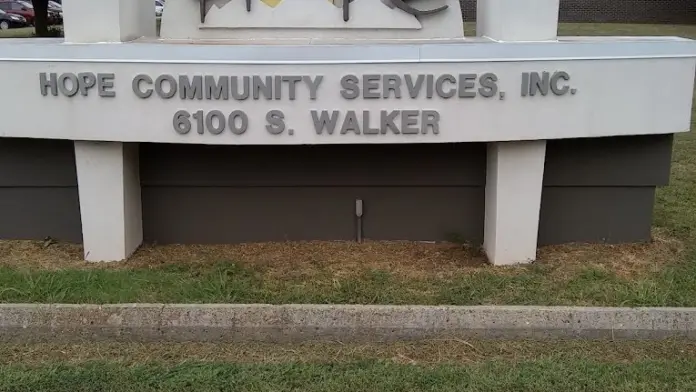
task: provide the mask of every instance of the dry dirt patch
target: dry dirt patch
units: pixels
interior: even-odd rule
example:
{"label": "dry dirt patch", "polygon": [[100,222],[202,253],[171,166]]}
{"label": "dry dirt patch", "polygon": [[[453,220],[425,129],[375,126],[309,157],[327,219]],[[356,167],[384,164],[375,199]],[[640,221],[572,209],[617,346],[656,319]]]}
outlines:
{"label": "dry dirt patch", "polygon": [[[0,266],[53,270],[71,268],[86,269],[97,268],[112,269],[155,268],[170,264],[190,264],[202,267],[229,260],[273,278],[308,278],[321,274],[341,278],[372,270],[385,271],[404,279],[445,279],[468,272],[486,271],[501,274],[515,274],[522,269],[514,267],[494,267],[488,264],[480,249],[453,243],[432,243],[397,241],[369,241],[362,244],[336,241],[288,242],[226,245],[144,245],[125,263],[87,263],[82,260],[82,246],[44,241],[0,241]],[[536,264],[551,268],[555,277],[564,279],[589,266],[613,272],[622,277],[632,277],[657,271],[661,266],[674,263],[681,258],[684,248],[683,243],[656,229],[651,243],[614,245],[582,244],[542,247]]]}

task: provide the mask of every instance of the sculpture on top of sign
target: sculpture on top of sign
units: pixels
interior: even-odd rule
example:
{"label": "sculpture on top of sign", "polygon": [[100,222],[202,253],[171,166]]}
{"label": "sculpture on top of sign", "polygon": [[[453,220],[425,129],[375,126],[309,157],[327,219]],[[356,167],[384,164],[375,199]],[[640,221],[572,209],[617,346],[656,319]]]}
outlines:
{"label": "sculpture on top of sign", "polygon": [[[396,8],[414,16],[424,16],[438,13],[447,9],[449,5],[445,5],[430,9],[423,10],[415,8],[406,3],[405,0],[380,0],[383,4],[392,9]],[[338,7],[342,8],[343,12],[343,18],[346,22],[350,20],[350,6],[356,0],[328,0],[329,2]],[[201,23],[205,23],[205,17],[208,10],[207,5],[209,0],[198,0]],[[284,0],[261,0],[262,2],[271,7],[275,7]],[[245,0],[247,12],[251,12],[252,0]]]}
{"label": "sculpture on top of sign", "polygon": [[463,38],[463,28],[459,0],[169,0],[163,12],[161,38],[180,39],[262,39],[271,37],[281,39],[307,38],[312,39],[338,38],[343,39],[364,39]]}

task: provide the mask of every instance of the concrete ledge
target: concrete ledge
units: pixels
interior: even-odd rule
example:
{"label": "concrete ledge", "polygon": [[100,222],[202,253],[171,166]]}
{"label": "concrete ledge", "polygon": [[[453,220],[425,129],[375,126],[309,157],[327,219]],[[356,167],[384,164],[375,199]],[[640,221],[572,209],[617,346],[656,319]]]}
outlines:
{"label": "concrete ledge", "polygon": [[128,341],[148,342],[157,341],[237,342],[248,341],[279,342],[296,342],[314,340],[337,340],[347,342],[387,341],[442,338],[521,339],[664,339],[669,338],[696,339],[696,308],[617,308],[481,306],[477,307],[432,306],[288,305],[164,305],[159,304],[81,305],[0,304],[0,342],[35,342]]}

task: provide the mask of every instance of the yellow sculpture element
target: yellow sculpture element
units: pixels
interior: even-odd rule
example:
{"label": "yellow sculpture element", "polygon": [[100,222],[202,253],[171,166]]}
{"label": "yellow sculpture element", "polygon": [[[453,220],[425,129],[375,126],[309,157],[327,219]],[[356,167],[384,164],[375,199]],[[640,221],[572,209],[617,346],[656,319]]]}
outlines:
{"label": "yellow sculpture element", "polygon": [[[280,3],[285,0],[261,0],[263,3],[273,8],[280,4]],[[342,0],[326,0],[330,3],[338,7],[342,7]]]}
{"label": "yellow sculpture element", "polygon": [[275,7],[283,1],[284,0],[260,0],[264,3],[269,6],[273,8]]}

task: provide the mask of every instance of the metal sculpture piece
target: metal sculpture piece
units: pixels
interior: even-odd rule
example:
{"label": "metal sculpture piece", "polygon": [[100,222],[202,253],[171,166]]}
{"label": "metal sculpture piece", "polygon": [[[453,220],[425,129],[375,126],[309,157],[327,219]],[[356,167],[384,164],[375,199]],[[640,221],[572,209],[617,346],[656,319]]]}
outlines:
{"label": "metal sculpture piece", "polygon": [[[417,9],[411,6],[406,3],[407,0],[381,0],[383,4],[390,8],[397,8],[400,10],[417,17],[430,15],[438,13],[447,9],[449,5],[445,5],[437,8],[424,10]],[[350,4],[355,0],[343,0],[342,8],[343,14],[343,18],[346,22],[350,20]],[[207,6],[207,0],[199,0],[200,17],[201,23],[205,23],[206,10]],[[247,12],[251,12],[251,4],[252,0],[246,0],[246,8]]]}

